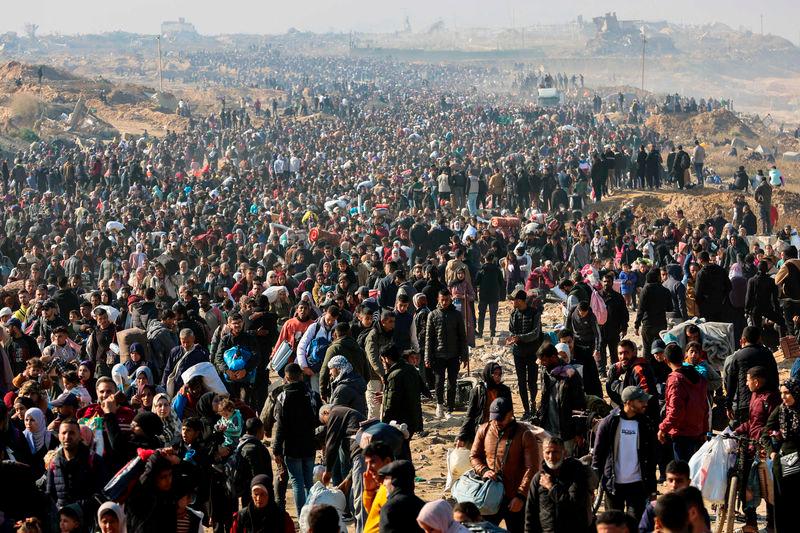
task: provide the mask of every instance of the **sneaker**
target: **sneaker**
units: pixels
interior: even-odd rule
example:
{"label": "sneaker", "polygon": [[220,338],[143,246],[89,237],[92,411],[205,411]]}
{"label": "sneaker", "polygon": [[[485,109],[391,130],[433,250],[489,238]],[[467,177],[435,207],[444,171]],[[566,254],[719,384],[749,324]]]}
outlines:
{"label": "sneaker", "polygon": [[444,411],[443,418],[445,420],[450,420],[452,417],[453,416],[449,410],[445,409]]}
{"label": "sneaker", "polygon": [[435,418],[438,419],[443,419],[444,417],[445,410],[443,405],[441,404],[437,404]]}

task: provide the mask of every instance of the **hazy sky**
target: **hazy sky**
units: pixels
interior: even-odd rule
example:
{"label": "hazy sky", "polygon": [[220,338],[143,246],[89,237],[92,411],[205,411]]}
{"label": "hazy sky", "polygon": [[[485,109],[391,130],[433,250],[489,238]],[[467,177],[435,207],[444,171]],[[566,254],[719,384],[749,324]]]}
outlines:
{"label": "hazy sky", "polygon": [[143,33],[157,33],[161,21],[184,16],[203,34],[230,33],[283,33],[290,27],[313,31],[341,30],[392,31],[401,28],[404,17],[408,16],[414,29],[423,29],[441,17],[448,26],[512,26],[558,23],[573,20],[579,14],[589,17],[615,10],[620,18],[666,19],[670,21],[700,23],[720,21],[735,27],[744,26],[756,32],[760,32],[760,15],[764,14],[764,32],[781,35],[796,43],[800,40],[800,0],[638,0],[461,0],[300,0],[279,2],[265,0],[5,0],[0,25],[0,31],[22,31],[25,22],[34,22],[40,25],[40,32],[85,33],[119,30]]}

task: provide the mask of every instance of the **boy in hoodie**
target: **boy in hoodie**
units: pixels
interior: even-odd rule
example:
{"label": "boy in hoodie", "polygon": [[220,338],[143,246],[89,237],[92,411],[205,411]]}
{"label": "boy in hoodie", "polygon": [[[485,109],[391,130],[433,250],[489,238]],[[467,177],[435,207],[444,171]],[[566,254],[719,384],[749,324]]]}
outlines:
{"label": "boy in hoodie", "polygon": [[[747,420],[734,429],[734,433],[747,436],[747,438],[757,441],[761,438],[762,431],[770,414],[781,402],[779,393],[768,386],[770,380],[768,370],[762,366],[755,366],[747,370],[746,384],[751,393],[749,405],[749,416]],[[750,501],[744,507],[746,526],[757,526],[756,508],[758,503]],[[753,446],[748,446],[746,453],[745,468],[743,479],[749,479],[749,473],[756,451]],[[768,528],[772,521],[773,506],[767,503],[767,516]],[[741,488],[746,490],[746,483]]]}
{"label": "boy in hoodie", "polygon": [[684,356],[682,348],[674,343],[667,346],[665,350],[665,360],[671,371],[667,378],[665,392],[665,402],[666,414],[659,427],[658,440],[663,444],[669,439],[672,443],[674,459],[688,461],[697,450],[708,428],[707,382],[694,367],[684,365]]}

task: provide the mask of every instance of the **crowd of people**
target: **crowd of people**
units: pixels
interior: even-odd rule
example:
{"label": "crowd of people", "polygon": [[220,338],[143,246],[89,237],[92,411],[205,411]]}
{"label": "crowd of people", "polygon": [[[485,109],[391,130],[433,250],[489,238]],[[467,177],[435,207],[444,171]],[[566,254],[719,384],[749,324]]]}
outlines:
{"label": "crowd of people", "polygon": [[[767,527],[790,532],[800,485],[797,463],[800,428],[800,380],[780,382],[772,348],[780,336],[797,335],[800,319],[800,262],[792,227],[773,231],[772,188],[765,176],[754,193],[707,220],[688,220],[680,210],[651,220],[625,208],[600,214],[587,208],[589,189],[595,201],[635,180],[653,189],[667,186],[664,175],[674,176],[678,186],[703,185],[704,150],[698,141],[691,156],[678,145],[665,170],[657,147],[675,143],[642,127],[597,120],[588,101],[544,109],[473,91],[457,92],[453,79],[351,58],[308,59],[241,51],[245,64],[274,61],[272,74],[313,89],[294,93],[312,107],[330,94],[348,110],[325,122],[250,115],[248,106],[191,118],[188,130],[94,145],[41,141],[15,154],[0,170],[3,199],[0,248],[6,268],[0,313],[0,458],[0,531],[190,532],[206,526],[220,532],[270,532],[309,531],[391,532],[538,531],[710,531],[710,516],[699,490],[690,486],[689,461],[718,422],[749,438],[748,465],[765,453],[774,467],[774,498],[768,508]],[[411,445],[455,416],[461,424],[453,447],[469,449],[470,473],[458,479],[455,506],[443,499],[425,503],[415,492],[419,462]],[[474,348],[485,344],[502,346],[500,358],[487,362],[467,400],[456,394]],[[564,313],[559,329],[543,321],[544,307],[559,302]],[[465,496],[468,484],[493,487],[492,503]],[[744,506],[748,527],[758,526],[757,499]],[[498,324],[499,306],[508,300],[512,308],[508,324]],[[516,392],[504,384],[504,370],[513,368]],[[747,238],[758,233],[775,237],[768,246]],[[599,490],[606,496],[599,515],[592,504]]]}

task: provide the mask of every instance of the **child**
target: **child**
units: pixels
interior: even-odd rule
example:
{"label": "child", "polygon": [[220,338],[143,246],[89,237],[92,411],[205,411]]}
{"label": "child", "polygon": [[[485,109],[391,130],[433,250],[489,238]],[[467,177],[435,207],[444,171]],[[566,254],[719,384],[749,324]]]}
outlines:
{"label": "child", "polygon": [[635,294],[637,282],[637,274],[631,270],[630,265],[626,263],[622,263],[622,271],[619,275],[620,285],[620,291],[628,307],[632,307],[633,298],[633,294]]}
{"label": "child", "polygon": [[85,338],[85,335],[82,335],[81,330],[81,316],[79,310],[71,310],[69,313],[69,324],[68,328],[71,338],[78,339]]}
{"label": "child", "polygon": [[82,509],[76,504],[72,504],[62,507],[59,511],[59,533],[79,533],[83,531],[81,523],[82,521]]}
{"label": "child", "polygon": [[722,381],[720,374],[709,363],[705,352],[699,342],[693,341],[686,345],[684,362],[695,367],[698,372],[708,383],[708,389],[709,395],[713,395],[713,392],[721,387]]}
{"label": "child", "polygon": [[218,432],[223,433],[224,439],[223,446],[228,447],[235,447],[238,443],[242,433],[243,427],[243,421],[242,416],[239,410],[235,408],[235,405],[232,400],[226,398],[219,403],[218,408],[218,412],[221,416],[220,420],[216,423],[214,429]]}
{"label": "child", "polygon": [[82,385],[77,371],[71,370],[66,372],[62,376],[62,382],[64,389],[64,391],[58,399],[65,395],[70,394],[76,396],[79,402],[81,408],[86,406],[93,402],[90,394],[86,388]]}
{"label": "child", "polygon": [[[770,381],[766,367],[756,366],[747,370],[746,384],[751,393],[748,420],[734,429],[735,434],[744,435],[753,440],[759,440],[768,418],[773,411],[781,402],[779,393],[775,390],[766,390],[766,384]],[[748,502],[744,510],[745,514],[746,526],[756,527],[757,521],[756,508],[759,502]],[[753,461],[756,450],[748,446],[743,479],[749,479],[749,471]],[[771,523],[773,507],[767,503],[767,523],[769,528]]]}

